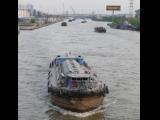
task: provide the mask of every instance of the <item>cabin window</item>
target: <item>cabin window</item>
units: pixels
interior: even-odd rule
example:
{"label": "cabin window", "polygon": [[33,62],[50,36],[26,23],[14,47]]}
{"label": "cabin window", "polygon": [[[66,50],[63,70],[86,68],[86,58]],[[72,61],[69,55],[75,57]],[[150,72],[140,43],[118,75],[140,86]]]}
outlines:
{"label": "cabin window", "polygon": [[77,78],[77,80],[82,80],[82,78]]}
{"label": "cabin window", "polygon": [[78,80],[76,78],[72,78],[72,80]]}
{"label": "cabin window", "polygon": [[83,80],[88,80],[88,78],[83,78]]}

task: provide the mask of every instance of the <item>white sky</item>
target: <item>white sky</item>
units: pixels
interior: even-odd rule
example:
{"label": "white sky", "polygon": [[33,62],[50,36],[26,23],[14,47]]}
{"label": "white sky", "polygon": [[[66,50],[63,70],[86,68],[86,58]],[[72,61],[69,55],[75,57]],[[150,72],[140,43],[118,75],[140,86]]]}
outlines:
{"label": "white sky", "polygon": [[[19,4],[31,4],[33,5],[35,9],[48,13],[53,13],[51,14],[58,13],[56,14],[63,13],[63,3],[64,5],[64,11],[69,11],[69,13],[73,13],[71,8],[73,8],[74,9],[76,13],[91,13],[93,10],[95,13],[104,14],[112,14],[112,12],[110,11],[106,11],[105,8],[106,5],[121,5],[121,11],[119,12],[115,12],[115,14],[118,13],[129,13],[129,0],[18,0]],[[133,0],[134,2],[134,10],[139,9],[140,7],[140,0]]]}

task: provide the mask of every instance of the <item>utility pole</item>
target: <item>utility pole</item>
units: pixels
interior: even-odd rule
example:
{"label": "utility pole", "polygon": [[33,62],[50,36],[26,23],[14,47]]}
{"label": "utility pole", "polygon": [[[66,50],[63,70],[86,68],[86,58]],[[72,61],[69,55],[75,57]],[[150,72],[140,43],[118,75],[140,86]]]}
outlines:
{"label": "utility pole", "polygon": [[72,7],[70,7],[73,13],[73,16],[75,16],[76,12],[75,11]]}
{"label": "utility pole", "polygon": [[129,16],[132,17],[133,17],[133,6],[134,8],[133,4],[133,0],[129,0]]}
{"label": "utility pole", "polygon": [[64,13],[64,3],[62,4],[63,10],[63,15]]}
{"label": "utility pole", "polygon": [[112,12],[112,16],[114,16],[114,9]]}

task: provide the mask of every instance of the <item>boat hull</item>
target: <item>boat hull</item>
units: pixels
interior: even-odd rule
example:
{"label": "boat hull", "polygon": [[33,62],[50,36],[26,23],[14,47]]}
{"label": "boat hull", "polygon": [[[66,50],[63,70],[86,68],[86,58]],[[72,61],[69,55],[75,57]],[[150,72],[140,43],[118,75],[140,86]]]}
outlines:
{"label": "boat hull", "polygon": [[103,102],[104,96],[88,96],[77,98],[79,97],[74,98],[68,97],[62,97],[54,95],[51,97],[53,104],[54,104],[60,107],[76,112],[86,112],[94,109],[100,106]]}

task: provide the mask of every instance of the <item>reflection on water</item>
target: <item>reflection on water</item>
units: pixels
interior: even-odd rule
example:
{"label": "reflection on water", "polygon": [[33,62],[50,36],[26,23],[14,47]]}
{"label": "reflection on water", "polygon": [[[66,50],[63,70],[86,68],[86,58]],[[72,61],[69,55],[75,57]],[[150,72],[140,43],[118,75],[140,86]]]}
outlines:
{"label": "reflection on water", "polygon": [[[108,28],[107,23],[103,22],[96,22],[89,20],[86,24],[81,24],[81,20],[77,20],[70,23],[69,22],[67,27],[61,27],[61,23],[57,23],[53,25],[32,31],[21,31],[19,36],[18,53],[18,116],[19,120],[140,120],[140,110],[139,106],[140,102],[140,81],[139,77],[140,55],[139,47],[140,43],[140,33],[133,31],[127,31],[112,29]],[[64,54],[70,50],[74,54],[80,55],[84,56],[87,61],[94,69],[102,80],[108,85],[110,92],[104,100],[104,104],[97,109],[83,114],[71,112],[57,107],[50,104],[50,96],[47,92],[47,79],[48,67],[51,60],[58,54]],[[107,27],[107,34],[99,34],[94,32],[94,27],[101,26]]]}

